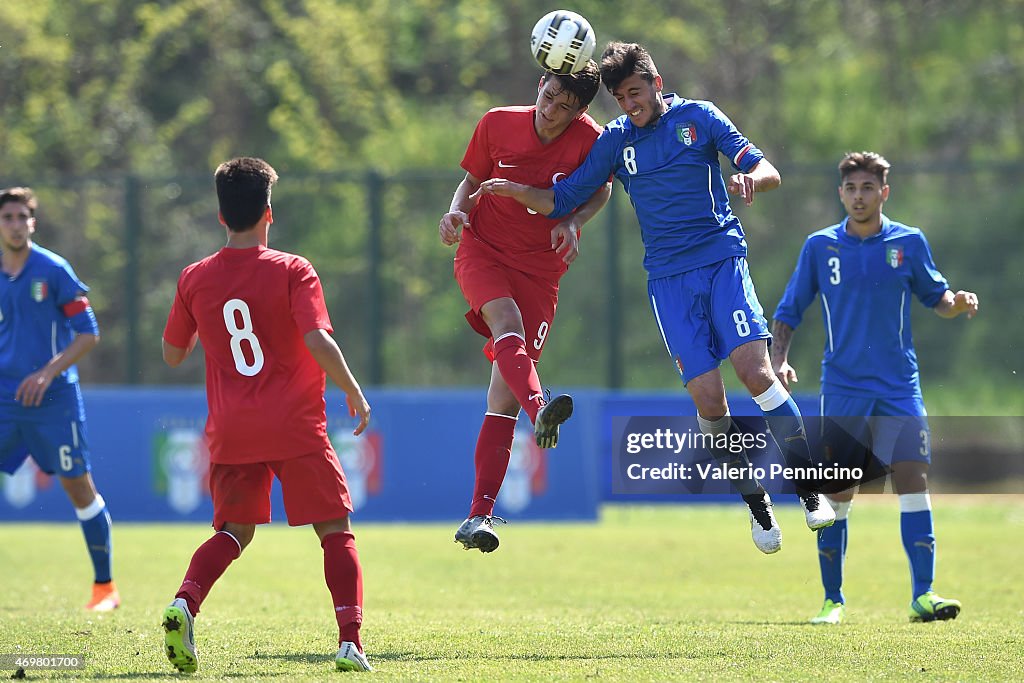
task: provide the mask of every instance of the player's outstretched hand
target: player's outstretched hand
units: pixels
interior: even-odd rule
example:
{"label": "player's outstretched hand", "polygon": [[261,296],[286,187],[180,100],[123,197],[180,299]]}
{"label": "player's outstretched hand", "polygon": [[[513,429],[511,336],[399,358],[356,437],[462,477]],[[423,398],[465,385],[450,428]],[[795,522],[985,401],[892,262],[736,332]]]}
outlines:
{"label": "player's outstretched hand", "polygon": [[978,313],[979,307],[979,302],[978,297],[975,293],[962,290],[955,292],[954,298],[953,309],[957,314],[966,313],[969,320]]}
{"label": "player's outstretched hand", "polygon": [[559,223],[551,230],[551,243],[552,247],[562,258],[566,265],[570,265],[577,258],[579,251],[579,231],[571,219]]}
{"label": "player's outstretched hand", "polygon": [[45,394],[52,382],[52,379],[43,369],[27,376],[20,384],[16,391],[15,400],[19,402],[26,407],[36,407],[40,405]]}
{"label": "player's outstretched hand", "polygon": [[748,174],[740,173],[738,174],[733,174],[728,181],[727,188],[728,193],[734,195],[738,195],[743,199],[746,206],[750,206],[753,202],[755,193],[755,182],[754,177]]}
{"label": "player's outstretched hand", "polygon": [[454,211],[444,214],[439,224],[439,235],[443,244],[450,246],[460,241],[462,228],[469,225],[468,215],[461,211]]}
{"label": "player's outstretched hand", "polygon": [[516,183],[503,178],[491,178],[481,183],[476,192],[470,196],[471,200],[477,199],[484,194],[491,194],[499,196],[514,197],[522,190],[526,187],[519,183]]}
{"label": "player's outstretched hand", "polygon": [[354,430],[353,435],[358,436],[365,430],[369,423],[371,410],[369,405],[361,391],[358,391],[351,394],[346,394],[346,402],[350,416],[353,417],[359,416],[360,422]]}
{"label": "player's outstretched hand", "polygon": [[797,374],[794,368],[787,362],[783,360],[777,367],[773,368],[776,376],[787,390],[790,391],[790,385],[798,382]]}

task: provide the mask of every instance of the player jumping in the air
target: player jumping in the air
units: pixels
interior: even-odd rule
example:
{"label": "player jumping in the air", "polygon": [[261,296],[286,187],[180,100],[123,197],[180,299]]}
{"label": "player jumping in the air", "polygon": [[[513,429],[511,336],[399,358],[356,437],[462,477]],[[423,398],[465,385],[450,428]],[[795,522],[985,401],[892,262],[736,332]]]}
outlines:
{"label": "player jumping in the air", "polygon": [[[552,218],[563,216],[587,199],[613,173],[622,183],[636,211],[644,243],[649,302],[666,346],[697,409],[700,428],[706,434],[722,435],[734,429],[719,366],[727,357],[763,413],[788,465],[799,467],[811,464],[801,413],[783,385],[774,377],[767,351],[768,327],[748,272],[744,234],[739,221],[730,209],[728,194],[739,195],[749,206],[757,192],[772,190],[782,183],[778,171],[714,104],[662,93],[662,79],[648,52],[641,45],[613,42],[608,45],[601,59],[601,78],[625,114],[607,125],[580,169],[546,189],[503,177],[482,183],[480,193],[513,197],[526,206]],[[758,481],[748,478],[733,480],[749,507],[753,540],[761,552],[774,553],[781,548],[781,534],[768,496]],[[830,525],[835,516],[820,494],[797,483],[808,527],[815,530]],[[739,172],[724,180],[718,159],[721,152]],[[725,448],[711,450],[717,459],[730,462],[736,457]]]}
{"label": "player jumping in the air", "polygon": [[561,222],[537,214],[508,199],[492,195],[475,196],[483,180],[500,176],[546,187],[578,168],[601,129],[585,112],[601,85],[597,65],[592,61],[576,74],[559,75],[548,72],[540,80],[536,105],[492,109],[480,120],[461,163],[467,174],[456,190],[449,211],[440,219],[439,234],[444,245],[459,243],[454,266],[455,277],[471,309],[465,316],[474,330],[488,339],[483,349],[492,365],[486,412],[475,450],[476,479],[469,515],[456,532],[454,539],[468,549],[492,552],[500,543],[493,527],[495,501],[507,471],[516,423],[521,407],[532,421],[537,444],[546,449],[557,445],[560,425],[572,415],[572,397],[560,394],[546,403],[536,368],[553,323],[560,279],[577,255],[580,228],[608,201],[611,183],[598,183],[577,211]]}

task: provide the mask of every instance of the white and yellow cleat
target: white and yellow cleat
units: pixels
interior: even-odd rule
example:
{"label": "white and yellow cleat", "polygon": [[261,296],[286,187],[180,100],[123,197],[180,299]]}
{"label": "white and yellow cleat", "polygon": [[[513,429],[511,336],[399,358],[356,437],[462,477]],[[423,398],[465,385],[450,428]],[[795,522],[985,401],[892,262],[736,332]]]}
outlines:
{"label": "white and yellow cleat", "polygon": [[344,641],[341,645],[336,655],[335,664],[338,671],[373,671],[364,652],[360,651],[352,641]]}
{"label": "white and yellow cleat", "polygon": [[845,604],[835,602],[830,599],[826,599],[820,612],[809,620],[811,624],[821,625],[828,624],[833,625],[840,624],[843,620],[845,616]]}
{"label": "white and yellow cleat", "polygon": [[198,659],[194,639],[194,617],[190,612],[185,600],[181,598],[175,598],[169,606],[164,610],[162,624],[165,631],[165,652],[169,661],[180,673],[194,673],[198,667]]}

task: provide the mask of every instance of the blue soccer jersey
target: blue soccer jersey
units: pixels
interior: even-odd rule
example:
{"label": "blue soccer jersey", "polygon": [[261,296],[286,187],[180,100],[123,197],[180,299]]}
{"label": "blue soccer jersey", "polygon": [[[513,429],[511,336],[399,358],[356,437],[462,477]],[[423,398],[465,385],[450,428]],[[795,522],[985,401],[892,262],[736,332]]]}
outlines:
{"label": "blue soccer jersey", "polygon": [[822,366],[822,393],[889,398],[920,396],[918,365],[912,342],[910,294],[914,294],[927,308],[935,307],[949,286],[936,267],[927,241],[921,230],[891,221],[883,215],[880,233],[863,240],[846,232],[846,221],[811,234],[805,242],[795,270],[774,315],[774,319],[795,329],[800,323],[804,311],[820,293],[825,330],[825,345]]}
{"label": "blue soccer jersey", "polygon": [[607,125],[582,165],[573,174],[553,185],[555,208],[550,217],[564,216],[586,201],[613,174],[622,182],[637,215],[645,248],[644,266],[651,279],[675,275],[734,257],[746,255],[746,244],[740,221],[731,211],[718,153],[725,155],[738,170],[749,173],[764,155],[744,137],[726,116],[712,102],[688,100],[671,93],[665,98],[668,109],[652,124],[638,129],[624,114]]}
{"label": "blue soccer jersey", "polygon": [[[91,307],[68,318],[64,307],[89,289],[79,280],[69,263],[58,255],[37,245],[33,245],[23,268],[16,277],[0,277],[0,396],[13,397],[18,386],[24,378],[43,367],[57,354],[70,344],[76,333],[99,334]],[[78,379],[77,368],[74,364],[54,380],[50,391],[60,390],[63,385],[76,383]]]}

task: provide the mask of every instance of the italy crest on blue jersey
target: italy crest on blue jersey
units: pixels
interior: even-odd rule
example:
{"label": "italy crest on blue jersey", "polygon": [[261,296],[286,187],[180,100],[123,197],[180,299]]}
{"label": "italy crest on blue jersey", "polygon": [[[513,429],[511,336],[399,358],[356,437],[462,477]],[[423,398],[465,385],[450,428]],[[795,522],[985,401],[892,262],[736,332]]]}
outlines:
{"label": "italy crest on blue jersey", "polygon": [[677,124],[676,131],[678,140],[688,146],[691,146],[697,143],[697,130],[695,124],[692,122],[685,122],[687,123]]}

